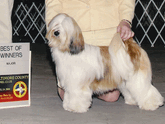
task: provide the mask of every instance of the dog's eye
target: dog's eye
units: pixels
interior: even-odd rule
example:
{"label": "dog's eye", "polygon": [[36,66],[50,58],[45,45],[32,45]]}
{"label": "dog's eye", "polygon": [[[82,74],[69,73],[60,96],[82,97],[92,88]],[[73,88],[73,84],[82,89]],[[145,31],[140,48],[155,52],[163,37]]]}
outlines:
{"label": "dog's eye", "polygon": [[59,31],[55,31],[54,34],[55,36],[59,36],[60,32]]}

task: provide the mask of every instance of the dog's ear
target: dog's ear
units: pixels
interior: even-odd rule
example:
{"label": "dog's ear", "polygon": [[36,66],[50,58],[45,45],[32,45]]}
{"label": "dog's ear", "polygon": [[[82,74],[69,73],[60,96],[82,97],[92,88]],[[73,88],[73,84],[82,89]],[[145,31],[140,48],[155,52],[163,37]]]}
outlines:
{"label": "dog's ear", "polygon": [[81,30],[76,22],[73,20],[74,27],[74,31],[72,37],[70,39],[70,45],[69,46],[70,52],[72,55],[77,54],[84,50],[84,40]]}

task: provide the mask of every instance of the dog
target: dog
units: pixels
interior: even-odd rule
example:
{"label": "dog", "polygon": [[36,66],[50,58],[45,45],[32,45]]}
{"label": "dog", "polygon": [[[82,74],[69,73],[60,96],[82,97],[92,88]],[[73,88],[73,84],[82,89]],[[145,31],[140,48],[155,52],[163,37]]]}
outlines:
{"label": "dog", "polygon": [[119,89],[123,96],[126,104],[139,106],[140,109],[147,110],[155,110],[164,104],[164,99],[159,92],[151,83],[151,78],[152,74],[150,61],[146,52],[131,38],[123,42],[120,37],[119,33],[115,34],[109,46],[99,46],[101,47],[94,46],[84,43],[84,39],[80,28],[74,19],[68,15],[63,13],[60,13],[52,19],[48,26],[46,38],[49,40],[48,44],[50,47],[53,60],[55,62],[57,75],[60,85],[65,91],[63,103],[63,108],[68,111],[80,113],[87,112],[91,105],[93,93],[100,94],[115,89]]}

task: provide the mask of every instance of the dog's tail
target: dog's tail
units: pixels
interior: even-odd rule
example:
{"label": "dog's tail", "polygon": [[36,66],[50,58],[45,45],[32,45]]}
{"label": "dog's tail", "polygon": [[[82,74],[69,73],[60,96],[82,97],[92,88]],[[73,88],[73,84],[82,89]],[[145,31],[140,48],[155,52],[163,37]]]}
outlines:
{"label": "dog's tail", "polygon": [[132,39],[134,38],[131,38],[129,39],[125,41],[124,40],[125,48],[126,52],[129,54],[131,61],[132,62],[134,66],[134,70],[137,71],[139,69],[140,65],[141,50],[141,49],[137,43],[134,43],[136,42]]}
{"label": "dog's tail", "polygon": [[118,72],[115,73],[121,74],[119,75],[123,78],[127,78],[129,76],[128,73],[131,72],[136,72],[140,69],[142,68],[142,61],[145,67],[145,63],[146,61],[149,65],[150,63],[148,59],[147,61],[147,55],[143,49],[131,38],[125,41],[122,41],[122,40],[119,33],[116,33],[113,38],[110,44],[109,48],[109,52],[111,57],[111,61],[114,69],[113,70]]}

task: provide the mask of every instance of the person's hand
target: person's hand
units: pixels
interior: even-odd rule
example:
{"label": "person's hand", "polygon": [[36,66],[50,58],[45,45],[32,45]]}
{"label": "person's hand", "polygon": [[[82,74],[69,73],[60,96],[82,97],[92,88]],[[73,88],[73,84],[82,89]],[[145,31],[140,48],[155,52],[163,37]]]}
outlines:
{"label": "person's hand", "polygon": [[117,28],[117,32],[121,34],[120,35],[123,41],[124,39],[124,41],[134,36],[134,33],[131,29],[131,27],[129,23],[124,20],[122,20],[119,24]]}

